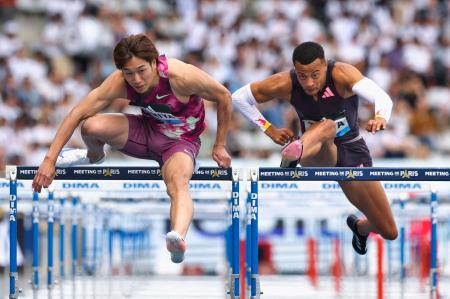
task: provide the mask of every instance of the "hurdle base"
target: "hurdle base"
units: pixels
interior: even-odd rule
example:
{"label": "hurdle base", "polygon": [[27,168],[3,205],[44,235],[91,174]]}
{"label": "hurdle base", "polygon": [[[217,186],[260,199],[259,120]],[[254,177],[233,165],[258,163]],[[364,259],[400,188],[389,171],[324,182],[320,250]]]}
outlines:
{"label": "hurdle base", "polygon": [[251,295],[250,298],[251,299],[260,299],[261,294],[263,294],[262,290],[261,292],[260,281],[260,275],[258,274],[251,274],[251,280],[255,280],[256,286],[255,295]]}
{"label": "hurdle base", "polygon": [[33,272],[31,281],[30,282],[31,286],[32,284],[32,289],[35,290],[39,289],[39,271],[38,267],[32,267]]}
{"label": "hurdle base", "polygon": [[9,299],[15,299],[19,298],[19,293],[23,292],[22,291],[22,289],[19,289],[18,286],[18,273],[16,272],[11,272],[9,273],[10,279],[10,283],[12,279],[14,282],[14,292],[13,294],[9,294]]}
{"label": "hurdle base", "polygon": [[230,295],[230,299],[240,299],[240,298],[239,294],[238,296],[235,295],[236,287],[237,287],[235,281],[238,280],[239,282],[240,275],[238,274],[231,274],[230,277],[230,287],[228,293]]}

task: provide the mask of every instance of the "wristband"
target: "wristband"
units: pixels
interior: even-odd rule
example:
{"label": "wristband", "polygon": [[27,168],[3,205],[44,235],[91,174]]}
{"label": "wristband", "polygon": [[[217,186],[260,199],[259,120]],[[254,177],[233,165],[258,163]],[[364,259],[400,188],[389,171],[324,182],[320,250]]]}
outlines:
{"label": "wristband", "polygon": [[271,123],[262,117],[256,120],[256,123],[260,129],[264,132],[272,125]]}

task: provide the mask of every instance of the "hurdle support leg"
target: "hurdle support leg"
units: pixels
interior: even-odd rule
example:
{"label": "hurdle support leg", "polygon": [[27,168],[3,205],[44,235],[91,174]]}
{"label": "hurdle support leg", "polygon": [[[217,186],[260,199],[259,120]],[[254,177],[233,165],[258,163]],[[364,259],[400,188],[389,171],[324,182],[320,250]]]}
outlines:
{"label": "hurdle support leg", "polygon": [[64,249],[65,237],[65,217],[64,210],[65,198],[61,196],[60,203],[60,210],[59,212],[60,216],[59,218],[60,222],[59,243],[59,255],[60,269],[59,273],[60,279],[64,279],[65,275],[64,263],[65,259]]}
{"label": "hurdle support leg", "polygon": [[339,295],[341,291],[342,267],[341,248],[341,244],[339,236],[336,236],[333,240],[333,244],[335,256],[335,259],[333,267],[333,273],[335,285],[335,290],[337,295]]}
{"label": "hurdle support leg", "polygon": [[48,189],[48,240],[47,238],[48,244],[48,258],[47,281],[47,285],[48,289],[51,289],[53,285],[53,247],[54,225],[54,189],[52,185],[50,185]]}
{"label": "hurdle support leg", "polygon": [[9,166],[7,170],[7,174],[10,184],[10,195],[9,199],[10,203],[9,227],[10,247],[10,286],[9,299],[18,298],[19,294],[18,284],[17,259],[17,166]]}
{"label": "hurdle support leg", "polygon": [[377,250],[377,298],[379,299],[383,299],[384,297],[384,272],[383,268],[384,256],[384,241],[381,236],[378,235],[376,238]]}
{"label": "hurdle support leg", "polygon": [[404,284],[406,276],[405,247],[406,238],[405,231],[406,231],[405,227],[406,223],[405,208],[405,199],[401,197],[400,202],[400,214],[401,212],[400,219],[400,268],[400,281],[403,285]]}
{"label": "hurdle support leg", "polygon": [[231,235],[232,222],[232,218],[231,214],[232,208],[232,197],[230,196],[228,200],[228,207],[226,211],[225,217],[226,221],[226,230],[224,233],[225,247],[225,251],[227,266],[227,275],[228,279],[226,287],[226,290],[227,294],[231,294],[231,285],[232,263],[232,248],[231,241],[232,233]]}
{"label": "hurdle support leg", "polygon": [[[97,221],[95,217],[94,216],[93,224],[93,249],[92,247],[93,252],[93,254],[92,272],[94,276],[96,274],[97,260]],[[94,207],[94,215],[97,213],[97,209],[98,208]]]}
{"label": "hurdle support leg", "polygon": [[89,218],[90,216],[88,212],[87,211],[87,205],[83,204],[81,209],[83,217],[81,217],[82,222],[81,227],[81,253],[82,273],[86,276],[88,272],[87,255],[87,222],[85,218]]}
{"label": "hurdle support leg", "polygon": [[77,211],[78,205],[78,199],[75,195],[72,198],[72,209],[73,207],[72,216],[72,229],[71,234],[72,256],[72,278],[76,278],[75,277],[77,273],[77,261],[78,257],[77,252],[77,241],[78,219],[78,215]]}
{"label": "hurdle support leg", "polygon": [[33,251],[33,256],[32,265],[33,269],[32,284],[33,289],[39,289],[39,194],[36,192],[34,192],[33,195],[32,219],[32,225],[33,247],[32,245]]}
{"label": "hurdle support leg", "polygon": [[230,282],[230,298],[235,299],[240,299],[240,268],[239,270],[240,264],[240,232],[239,228],[240,226],[239,185],[239,169],[232,169],[232,192],[231,201],[232,199],[231,208],[231,246],[232,250],[231,254],[232,260],[232,270]]}
{"label": "hurdle support leg", "polygon": [[110,225],[111,225],[111,220],[109,220],[108,229],[108,233],[107,231],[108,237],[108,253],[109,271],[109,275],[115,275],[113,267],[113,253],[114,249],[113,245],[115,238],[115,234],[113,230]]}
{"label": "hurdle support leg", "polygon": [[251,251],[252,247],[251,240],[252,242],[251,235],[251,192],[249,192],[247,196],[246,203],[246,221],[245,244],[245,274],[244,272],[246,290],[247,294],[250,294],[251,290],[250,291],[251,285],[250,286],[251,277],[251,267],[252,253]]}
{"label": "hurdle support leg", "polygon": [[430,203],[431,213],[431,258],[430,281],[430,299],[438,299],[437,280],[437,210],[438,202],[437,193],[434,189],[431,193],[431,199]]}
{"label": "hurdle support leg", "polygon": [[251,169],[250,175],[251,177],[251,193],[250,197],[251,201],[251,267],[250,286],[251,284],[250,297],[252,299],[259,299],[261,294],[260,281],[258,267],[258,169]]}

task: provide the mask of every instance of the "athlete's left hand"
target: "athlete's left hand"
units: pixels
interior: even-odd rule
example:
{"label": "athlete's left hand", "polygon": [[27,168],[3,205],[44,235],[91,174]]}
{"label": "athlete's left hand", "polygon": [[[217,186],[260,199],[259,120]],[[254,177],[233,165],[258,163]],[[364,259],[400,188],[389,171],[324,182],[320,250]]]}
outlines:
{"label": "athlete's left hand", "polygon": [[375,118],[368,121],[366,129],[367,131],[372,133],[374,134],[377,132],[386,128],[387,124],[386,120],[382,117],[378,116],[375,116]]}
{"label": "athlete's left hand", "polygon": [[222,168],[229,168],[231,164],[231,158],[226,149],[224,145],[217,145],[215,144],[213,148],[212,153],[213,160],[217,162],[218,166]]}

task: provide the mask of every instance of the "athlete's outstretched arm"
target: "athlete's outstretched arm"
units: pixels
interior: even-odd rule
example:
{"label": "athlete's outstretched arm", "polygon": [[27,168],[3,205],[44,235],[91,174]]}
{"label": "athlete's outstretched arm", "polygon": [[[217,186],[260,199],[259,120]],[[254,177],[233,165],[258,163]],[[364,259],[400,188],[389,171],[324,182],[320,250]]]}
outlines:
{"label": "athlete's outstretched arm", "polygon": [[232,96],[234,107],[251,123],[258,127],[276,143],[282,145],[283,145],[290,141],[293,137],[293,133],[288,128],[277,128],[267,121],[258,109],[257,110],[256,104],[278,99],[289,100],[292,87],[291,80],[288,72],[281,72],[273,75],[263,80],[254,82],[246,85],[234,92]]}
{"label": "athlete's outstretched arm", "polygon": [[87,118],[96,114],[106,107],[119,97],[125,97],[125,91],[124,80],[120,71],[117,71],[112,74],[98,87],[93,90],[70,111],[63,120],[58,129],[50,147],[33,181],[32,185],[34,190],[40,192],[42,186],[47,187],[52,181],[55,171],[55,164],[60,151],[70,138],[80,122]]}
{"label": "athlete's outstretched arm", "polygon": [[171,73],[171,82],[172,86],[177,93],[187,96],[196,95],[206,100],[217,103],[217,130],[215,143],[213,149],[212,156],[219,166],[226,168],[231,166],[231,158],[225,149],[227,134],[231,117],[232,106],[231,101],[231,94],[227,89],[208,74],[202,70],[192,65],[173,59],[171,59],[171,67],[174,73]]}
{"label": "athlete's outstretched arm", "polygon": [[375,106],[375,111],[373,119],[369,120],[366,130],[373,133],[385,129],[389,120],[393,104],[389,95],[372,80],[363,76],[357,68],[349,64],[343,63],[336,63],[335,67],[333,70],[333,78],[338,85],[345,87],[344,94],[345,98],[354,94],[355,94],[367,100]]}

